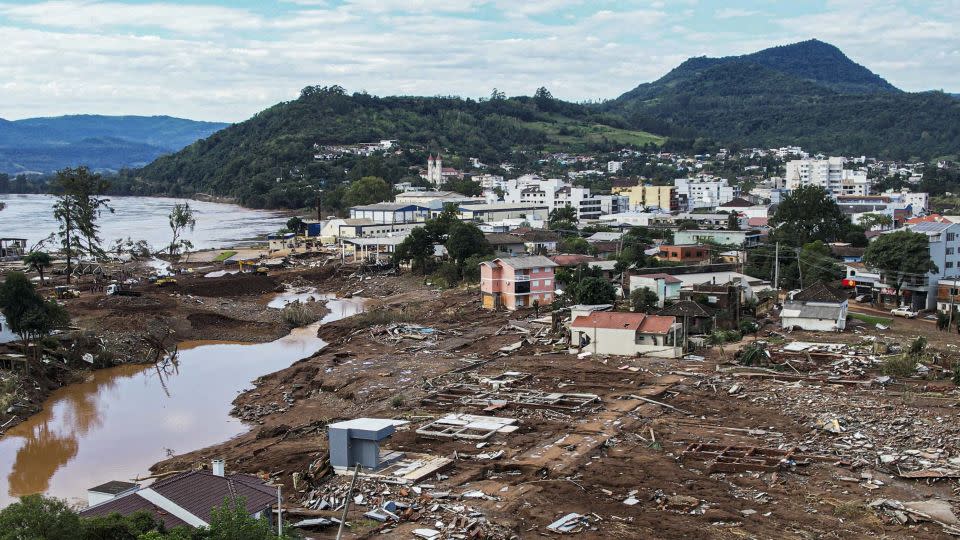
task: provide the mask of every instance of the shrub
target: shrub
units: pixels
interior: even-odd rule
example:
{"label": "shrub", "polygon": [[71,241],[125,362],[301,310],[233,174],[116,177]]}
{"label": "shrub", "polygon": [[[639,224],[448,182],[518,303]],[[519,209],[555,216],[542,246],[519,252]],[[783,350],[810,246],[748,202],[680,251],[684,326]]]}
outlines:
{"label": "shrub", "polygon": [[917,361],[915,357],[908,355],[901,355],[887,358],[883,364],[881,370],[884,375],[904,378],[909,377],[916,371]]}
{"label": "shrub", "polygon": [[303,304],[299,302],[292,302],[284,307],[281,312],[281,318],[286,324],[292,328],[303,327],[313,322],[317,319],[310,310]]}
{"label": "shrub", "polygon": [[405,397],[401,394],[399,394],[394,396],[391,400],[391,406],[394,408],[399,408],[403,406],[405,402]]}

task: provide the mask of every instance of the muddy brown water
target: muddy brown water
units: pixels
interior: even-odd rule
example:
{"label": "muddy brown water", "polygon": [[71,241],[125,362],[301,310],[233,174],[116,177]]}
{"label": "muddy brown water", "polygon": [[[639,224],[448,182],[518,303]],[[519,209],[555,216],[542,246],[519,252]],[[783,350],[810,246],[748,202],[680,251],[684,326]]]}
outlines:
{"label": "muddy brown water", "polygon": [[150,466],[174,453],[183,453],[227,440],[246,431],[248,427],[228,414],[236,395],[258,377],[285,368],[297,360],[311,355],[327,344],[316,336],[319,326],[363,311],[363,299],[338,299],[317,295],[326,299],[330,313],[318,323],[299,329],[276,341],[260,344],[243,344],[219,342],[193,342],[183,344],[176,368],[163,371],[152,365],[125,365],[93,372],[87,380],[58,389],[45,402],[42,411],[7,432],[0,440],[0,478],[6,485],[0,487],[0,507],[6,506],[20,496],[39,493],[66,499],[69,503],[86,504],[86,489],[110,480],[127,480],[147,475]]}

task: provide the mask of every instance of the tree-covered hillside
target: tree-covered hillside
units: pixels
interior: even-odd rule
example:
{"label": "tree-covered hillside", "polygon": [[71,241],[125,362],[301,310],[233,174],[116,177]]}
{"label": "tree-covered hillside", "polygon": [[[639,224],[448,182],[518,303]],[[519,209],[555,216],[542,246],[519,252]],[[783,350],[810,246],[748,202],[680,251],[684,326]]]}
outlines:
{"label": "tree-covered hillside", "polygon": [[[248,120],[229,127],[178,152],[158,159],[140,170],[127,173],[118,180],[117,187],[128,193],[190,194],[200,192],[232,197],[249,206],[297,206],[312,201],[315,186],[335,187],[345,181],[373,175],[395,182],[412,176],[411,166],[424,165],[426,152],[476,158],[490,164],[528,159],[524,151],[609,149],[663,142],[661,138],[645,133],[626,130],[621,119],[581,105],[554,100],[544,89],[532,98],[506,98],[501,96],[479,101],[442,97],[377,97],[363,93],[347,94],[341,87],[307,87],[298,99],[272,106]],[[314,145],[355,144],[383,139],[399,140],[402,153],[366,158],[347,157],[326,161],[314,161]]]}
{"label": "tree-covered hillside", "polygon": [[641,85],[600,107],[607,112],[622,115],[631,126],[681,138],[707,137],[731,145],[770,147],[786,145],[799,145],[816,152],[902,159],[932,159],[943,156],[956,156],[960,147],[960,102],[941,92],[902,93],[882,79],[847,58],[833,46],[814,41],[774,48],[749,55],[717,59],[695,58],[688,60],[657,81]]}

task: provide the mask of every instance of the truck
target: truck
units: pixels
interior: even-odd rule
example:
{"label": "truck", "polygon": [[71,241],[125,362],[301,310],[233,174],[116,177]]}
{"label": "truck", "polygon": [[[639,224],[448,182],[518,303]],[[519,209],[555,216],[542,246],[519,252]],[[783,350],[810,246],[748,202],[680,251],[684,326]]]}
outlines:
{"label": "truck", "polygon": [[119,283],[111,283],[106,287],[105,291],[107,295],[112,296],[141,296],[140,292],[131,290],[129,286]]}

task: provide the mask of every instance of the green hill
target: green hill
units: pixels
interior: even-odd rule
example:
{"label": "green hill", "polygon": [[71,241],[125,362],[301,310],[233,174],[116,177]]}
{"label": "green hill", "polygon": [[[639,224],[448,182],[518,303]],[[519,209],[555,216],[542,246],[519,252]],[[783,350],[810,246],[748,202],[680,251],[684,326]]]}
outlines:
{"label": "green hill", "polygon": [[926,159],[955,154],[960,146],[960,102],[941,92],[908,93],[900,91],[875,74],[850,60],[833,46],[814,40],[737,57],[689,59],[657,81],[643,84],[600,107],[608,113],[622,115],[630,126],[666,134],[678,139],[706,137],[724,144],[767,147],[798,144],[810,150],[828,153],[863,154],[887,158]]}
{"label": "green hill", "polygon": [[[523,152],[529,150],[565,151],[618,149],[626,145],[660,144],[664,139],[648,133],[626,129],[622,120],[586,106],[562,102],[544,92],[538,96],[477,101],[448,97],[377,97],[362,93],[348,94],[338,87],[307,87],[298,99],[273,106],[245,121],[229,127],[119,179],[117,188],[129,193],[156,193],[189,194],[199,192],[234,197],[247,206],[296,207],[311,203],[317,183],[328,189],[371,173],[395,182],[412,177],[411,166],[424,165],[427,152],[478,158],[487,164],[533,159]],[[395,138],[409,151],[370,158],[347,157],[329,161],[314,161],[314,145],[353,144]]]}

